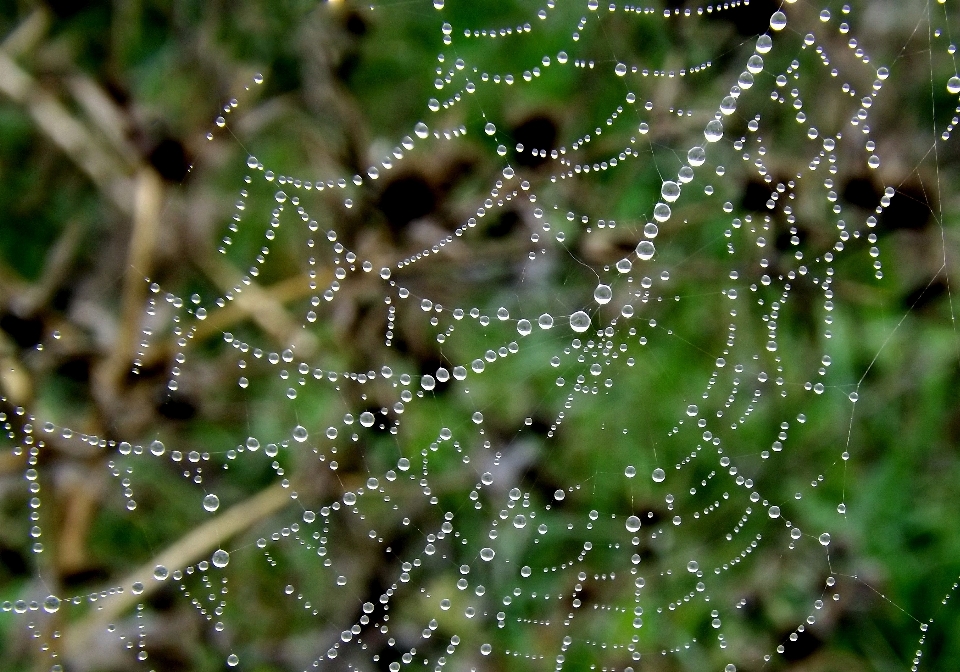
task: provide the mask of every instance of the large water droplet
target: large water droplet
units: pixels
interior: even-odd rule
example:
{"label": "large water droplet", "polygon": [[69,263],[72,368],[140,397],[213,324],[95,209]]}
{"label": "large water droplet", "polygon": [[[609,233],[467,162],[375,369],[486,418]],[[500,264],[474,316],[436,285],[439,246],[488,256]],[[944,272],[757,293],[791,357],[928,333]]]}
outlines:
{"label": "large water droplet", "polygon": [[627,518],[625,522],[625,526],[627,531],[631,533],[635,533],[639,530],[641,526],[641,522],[638,516],[632,515]]}
{"label": "large water droplet", "polygon": [[301,443],[306,441],[308,437],[308,433],[306,429],[301,425],[297,425],[293,431],[293,437],[296,441]]}
{"label": "large water droplet", "polygon": [[418,122],[415,126],[414,131],[417,136],[422,139],[427,138],[429,134],[429,130],[426,124],[422,122]]}
{"label": "large water droplet", "polygon": [[206,495],[203,499],[203,507],[206,511],[210,512],[214,512],[218,509],[220,504],[219,499],[216,495],[211,493]]}
{"label": "large water droplet", "polygon": [[681,192],[680,187],[676,182],[670,181],[666,181],[662,184],[661,193],[662,197],[668,202],[675,202],[679,197]]}
{"label": "large water droplet", "polygon": [[612,290],[608,285],[600,284],[595,289],[594,294],[594,298],[598,304],[602,305],[610,302],[612,298]]}
{"label": "large water droplet", "polygon": [[652,259],[655,254],[656,250],[654,243],[648,240],[645,240],[638,243],[636,250],[638,256],[641,260],[646,261]]}
{"label": "large water droplet", "polygon": [[544,313],[538,319],[538,324],[541,329],[548,329],[552,328],[553,324],[553,319],[551,315]]}
{"label": "large water droplet", "polygon": [[696,573],[699,569],[699,565],[697,561],[692,560],[687,563],[687,568],[688,572],[692,573]]}
{"label": "large water droplet", "polygon": [[819,538],[819,543],[824,546],[828,546],[831,542],[831,537],[829,533],[822,533]]}
{"label": "large water droplet", "polygon": [[211,560],[213,565],[218,568],[222,568],[226,566],[229,562],[229,553],[222,549],[218,549],[213,554]]}
{"label": "large water droplet", "polygon": [[570,316],[570,325],[572,330],[579,333],[582,333],[586,331],[590,328],[591,322],[589,315],[583,311],[577,311]]}
{"label": "large water droplet", "polygon": [[652,475],[652,479],[657,483],[665,481],[665,473],[663,469],[658,467],[653,470]]}
{"label": "large water droplet", "polygon": [[779,10],[771,15],[770,21],[770,25],[773,30],[777,31],[781,31],[786,27],[787,23],[787,19],[784,13]]}
{"label": "large water droplet", "polygon": [[703,165],[706,160],[706,154],[703,147],[696,146],[688,150],[687,157],[688,163],[693,167],[698,167]]}
{"label": "large water droplet", "polygon": [[484,547],[486,548],[481,549],[480,554],[481,559],[487,562],[491,561],[495,556],[495,551],[488,547]]}
{"label": "large water droplet", "polygon": [[704,131],[704,135],[708,142],[717,142],[723,137],[723,125],[719,120],[715,119],[707,123]]}
{"label": "large water droplet", "polygon": [[960,77],[954,75],[948,80],[947,84],[947,88],[948,92],[952,94],[956,94],[960,93]]}

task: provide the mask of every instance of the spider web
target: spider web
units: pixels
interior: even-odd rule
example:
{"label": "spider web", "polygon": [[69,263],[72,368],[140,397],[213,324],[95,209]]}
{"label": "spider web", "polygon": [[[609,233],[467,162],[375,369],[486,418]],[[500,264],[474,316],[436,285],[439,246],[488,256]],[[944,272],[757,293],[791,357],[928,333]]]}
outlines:
{"label": "spider web", "polygon": [[[220,445],[185,449],[177,437],[118,440],[83,434],[21,408],[5,418],[16,456],[27,455],[31,515],[43,506],[39,458],[46,436],[72,437],[107,448],[127,516],[135,520],[143,507],[180,506],[155,500],[155,483],[180,478],[192,484],[211,550],[186,562],[172,549],[102,592],[7,601],[2,608],[30,623],[70,612],[63,648],[105,631],[121,640],[135,669],[152,669],[149,596],[171,584],[219,636],[227,666],[254,669],[261,654],[230,629],[248,594],[263,589],[280,612],[275,628],[312,635],[296,664],[305,669],[775,669],[792,661],[792,646],[836,621],[847,594],[872,589],[842,548],[857,453],[857,411],[869,374],[912,310],[886,325],[865,366],[853,356],[858,324],[837,287],[882,287],[890,260],[880,237],[906,176],[919,178],[941,234],[943,264],[927,279],[949,284],[944,184],[939,157],[955,128],[959,87],[946,5],[834,7],[798,2],[771,9],[765,31],[717,52],[715,16],[748,8],[747,1],[673,8],[549,1],[540,7],[464,7],[438,0],[414,21],[438,28],[435,73],[415,73],[434,87],[393,147],[374,144],[363,170],[301,175],[258,154],[255,140],[231,129],[244,104],[228,101],[207,138],[245,155],[234,213],[216,243],[224,260],[247,269],[228,289],[167,287],[152,279],[134,371],[169,356],[169,391],[178,391],[209,360],[224,379],[224,397],[246,408],[247,427],[232,426]],[[456,200],[451,229],[422,219],[392,256],[363,227],[373,195],[391,176],[463,146],[482,149],[482,167]],[[273,346],[269,313],[251,327],[219,331],[215,318],[238,302],[258,303],[258,281],[291,268],[307,273],[307,292],[293,302],[298,327],[284,348]],[[914,157],[897,145],[899,100],[885,96],[891,78],[913,77],[925,58],[930,130],[927,154]],[[570,90],[578,94],[559,142],[524,147],[510,133],[512,111]],[[360,356],[344,347],[337,316],[366,309]],[[875,206],[856,202],[840,185],[863,176],[884,185]],[[874,22],[909,14],[914,34],[892,47]],[[919,670],[931,617],[913,616],[882,595],[915,622],[918,643],[910,669]],[[379,21],[397,20],[413,5],[382,3],[366,10]],[[271,483],[252,508],[239,504],[265,472]],[[517,222],[506,243],[489,231],[507,215]],[[34,551],[43,553],[43,531],[33,515]],[[46,647],[52,669],[60,669],[61,646]],[[236,520],[269,512],[247,532]],[[265,80],[257,75],[244,93],[250,101]],[[270,566],[263,587],[249,567]],[[768,607],[766,620],[756,617],[758,599]]]}

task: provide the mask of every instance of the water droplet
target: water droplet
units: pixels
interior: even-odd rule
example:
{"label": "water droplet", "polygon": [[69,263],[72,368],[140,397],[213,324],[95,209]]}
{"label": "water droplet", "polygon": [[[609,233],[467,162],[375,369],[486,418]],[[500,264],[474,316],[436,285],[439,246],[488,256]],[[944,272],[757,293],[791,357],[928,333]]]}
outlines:
{"label": "water droplet", "polygon": [[947,84],[947,88],[948,92],[952,94],[956,94],[960,93],[960,76],[954,75],[948,80]]}
{"label": "water droplet", "polygon": [[769,35],[765,34],[759,37],[756,44],[756,51],[761,54],[767,54],[771,49],[773,44],[772,39]]}
{"label": "water droplet", "polygon": [[228,666],[232,667],[236,667],[239,663],[239,657],[235,654],[230,654],[227,658],[226,662]]}
{"label": "water droplet", "polygon": [[359,421],[362,426],[367,428],[372,427],[375,421],[375,417],[372,413],[368,411],[364,411],[359,417]]}
{"label": "water droplet", "polygon": [[612,290],[608,285],[600,284],[595,289],[594,294],[594,298],[598,304],[603,305],[610,302],[612,298]]}
{"label": "water droplet", "polygon": [[219,499],[216,494],[207,494],[203,499],[203,507],[206,511],[210,512],[214,512],[218,509],[220,504]]}
{"label": "water droplet", "polygon": [[441,10],[444,8],[444,4],[445,4],[444,0],[434,0],[433,5],[436,10]]}
{"label": "water droplet", "polygon": [[686,414],[691,417],[698,415],[699,410],[697,405],[690,404],[686,410]]}
{"label": "water droplet", "polygon": [[656,250],[654,243],[648,240],[643,240],[637,246],[636,251],[640,260],[645,261],[652,259],[655,254]]}
{"label": "water droplet", "polygon": [[529,320],[522,319],[517,322],[517,329],[518,333],[522,336],[526,336],[530,334],[532,330],[532,326]]}
{"label": "water droplet", "polygon": [[831,537],[829,533],[824,533],[819,536],[819,543],[824,546],[828,546],[831,542]]}
{"label": "water droplet", "polygon": [[306,429],[301,425],[297,425],[293,431],[293,437],[296,441],[301,443],[306,441],[308,437],[308,433]]}
{"label": "water droplet", "polygon": [[675,202],[679,197],[681,192],[680,187],[676,182],[670,181],[666,181],[662,184],[661,193],[662,197],[668,202]]}
{"label": "water droplet", "polygon": [[424,139],[427,138],[429,134],[429,129],[426,124],[422,122],[418,122],[415,126],[414,131],[418,138]]}
{"label": "water droplet", "polygon": [[780,517],[780,508],[774,505],[769,507],[768,512],[769,517],[774,519]]}
{"label": "water droplet", "polygon": [[149,449],[151,453],[155,456],[159,456],[163,455],[165,451],[165,447],[163,443],[158,440],[154,440],[150,445]]}
{"label": "water droplet", "polygon": [[787,23],[787,19],[784,13],[779,10],[771,15],[770,21],[770,25],[773,30],[777,31],[781,31],[786,27]]}
{"label": "water droplet", "polygon": [[165,566],[161,565],[157,565],[154,570],[153,575],[155,580],[162,581],[169,577],[169,570]]}
{"label": "water droplet", "polygon": [[480,650],[481,654],[485,656],[489,655],[492,651],[492,647],[489,643],[485,643],[481,645]]}
{"label": "water droplet", "polygon": [[60,599],[53,595],[48,595],[45,599],[43,603],[43,609],[48,613],[54,613],[58,611],[60,607]]}
{"label": "water droplet", "polygon": [[588,330],[591,324],[591,320],[588,314],[583,311],[577,311],[570,316],[570,326],[572,330],[578,333],[582,333]]}
{"label": "water droplet", "polygon": [[132,584],[131,590],[134,595],[138,595],[143,593],[144,589],[144,583],[137,581]]}
{"label": "water droplet", "polygon": [[624,473],[627,478],[633,478],[636,474],[636,470],[634,466],[630,465],[625,468]]}
{"label": "water droplet", "polygon": [[488,547],[484,547],[486,548],[481,549],[480,554],[481,559],[487,562],[491,561],[495,556],[495,551]]}
{"label": "water droplet", "polygon": [[552,328],[553,324],[553,319],[550,314],[544,313],[538,319],[538,324],[540,328],[546,330]]}
{"label": "water droplet", "polygon": [[521,529],[525,527],[526,523],[526,517],[518,514],[514,519],[513,524],[517,529]]}
{"label": "water droplet", "polygon": [[222,568],[226,566],[229,562],[229,553],[222,549],[218,549],[213,554],[211,560],[213,565],[218,568]]}
{"label": "water droplet", "polygon": [[723,125],[719,120],[715,119],[707,123],[704,131],[704,135],[708,142],[717,142],[723,137]]}
{"label": "water droplet", "polygon": [[398,468],[402,471],[408,471],[410,467],[410,461],[406,457],[398,459]]}
{"label": "water droplet", "polygon": [[706,162],[706,154],[703,147],[696,146],[688,150],[687,157],[688,163],[693,167],[700,167]]}
{"label": "water droplet", "polygon": [[665,473],[663,469],[658,467],[653,470],[652,475],[652,479],[656,482],[663,482],[665,479]]}
{"label": "water droplet", "polygon": [[659,232],[659,229],[657,225],[651,222],[649,222],[644,225],[644,236],[650,239],[656,238]]}
{"label": "water droplet", "polygon": [[691,573],[695,573],[699,570],[699,566],[698,561],[692,560],[687,563],[687,571]]}
{"label": "water droplet", "polygon": [[357,494],[351,491],[349,491],[343,494],[343,502],[349,506],[355,505],[357,501]]}
{"label": "water droplet", "polygon": [[625,522],[625,526],[627,531],[631,533],[635,533],[639,530],[641,526],[641,522],[638,516],[632,515],[627,518]]}
{"label": "water droplet", "polygon": [[554,499],[558,501],[561,501],[565,499],[565,494],[564,490],[560,489],[557,489],[554,494]]}
{"label": "water droplet", "polygon": [[615,72],[617,76],[624,77],[627,72],[627,66],[622,63],[618,63],[615,67]]}
{"label": "water droplet", "polygon": [[488,122],[484,128],[485,133],[489,136],[493,136],[496,132],[496,126],[492,123]]}
{"label": "water droplet", "polygon": [[629,273],[632,269],[633,264],[629,259],[623,258],[618,261],[616,265],[617,271],[623,274]]}
{"label": "water droplet", "polygon": [[657,203],[654,208],[654,219],[660,223],[666,222],[671,217],[671,209],[666,203]]}

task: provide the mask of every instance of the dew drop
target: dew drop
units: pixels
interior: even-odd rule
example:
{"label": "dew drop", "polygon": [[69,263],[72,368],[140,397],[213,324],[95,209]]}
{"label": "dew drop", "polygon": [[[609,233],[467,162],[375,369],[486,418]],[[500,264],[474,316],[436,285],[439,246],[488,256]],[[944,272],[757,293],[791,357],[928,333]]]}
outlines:
{"label": "dew drop", "polygon": [[654,208],[654,219],[660,223],[666,222],[671,217],[671,209],[666,203],[657,203]]}
{"label": "dew drop", "polygon": [[293,438],[298,442],[302,443],[306,441],[308,437],[308,433],[306,429],[301,425],[297,425],[293,431]]}
{"label": "dew drop", "polygon": [[771,15],[770,21],[770,25],[773,30],[777,31],[781,31],[786,27],[787,23],[787,19],[784,13],[779,10]]}
{"label": "dew drop", "polygon": [[487,562],[492,561],[495,556],[495,551],[488,547],[484,547],[486,548],[481,549],[480,554],[481,559]]}
{"label": "dew drop", "polygon": [[222,549],[218,549],[213,554],[211,560],[213,565],[218,568],[222,568],[226,566],[229,562],[229,553]]}
{"label": "dew drop", "polygon": [[719,120],[715,119],[707,123],[704,131],[704,135],[708,142],[717,142],[723,137],[723,125]]}
{"label": "dew drop", "polygon": [[211,493],[206,495],[203,499],[203,507],[206,511],[210,512],[214,512],[218,509],[220,504],[219,499],[216,495]]}
{"label": "dew drop", "polygon": [[493,136],[496,132],[496,126],[492,123],[488,122],[484,128],[485,133],[489,136]]}
{"label": "dew drop", "polygon": [[960,93],[960,76],[953,75],[948,81],[947,84],[947,89],[950,94],[956,94]]}
{"label": "dew drop", "polygon": [[554,320],[550,314],[544,313],[538,319],[538,324],[540,328],[546,330],[552,328]]}
{"label": "dew drop", "polygon": [[780,516],[780,508],[776,505],[769,507],[768,512],[769,517],[775,519]]}
{"label": "dew drop", "polygon": [[578,333],[582,333],[588,330],[591,324],[591,320],[588,314],[583,311],[577,311],[570,316],[570,326],[572,330]]}
{"label": "dew drop", "polygon": [[658,467],[653,470],[652,475],[652,479],[657,483],[665,481],[665,473],[663,469]]}
{"label": "dew drop", "polygon": [[699,569],[699,565],[697,561],[693,560],[688,562],[686,567],[688,572],[692,573],[696,573]]}
{"label": "dew drop", "polygon": [[675,202],[679,197],[681,192],[680,187],[675,181],[665,181],[662,186],[661,193],[662,197],[668,202]]}
{"label": "dew drop", "polygon": [[169,575],[169,570],[165,566],[161,565],[157,565],[154,570],[153,575],[155,580],[162,581],[167,579]]}
{"label": "dew drop", "polygon": [[648,240],[643,240],[637,246],[636,251],[640,260],[645,261],[652,259],[655,254],[656,250],[654,243]]}
{"label": "dew drop", "polygon": [[608,285],[600,284],[595,289],[594,294],[594,298],[598,304],[603,305],[610,302],[612,298],[612,290]]}
{"label": "dew drop", "polygon": [[418,138],[424,139],[427,138],[429,134],[429,129],[426,124],[422,122],[418,122],[415,126],[414,131]]}
{"label": "dew drop", "polygon": [[624,77],[627,72],[627,66],[622,63],[618,63],[615,67],[615,72],[617,76]]}
{"label": "dew drop", "polygon": [[49,595],[44,599],[43,606],[44,611],[48,613],[54,613],[58,611],[60,607],[60,599],[53,595]]}
{"label": "dew drop", "polygon": [[628,478],[633,478],[636,474],[636,470],[634,466],[631,465],[626,467],[624,471],[624,475]]}
{"label": "dew drop", "polygon": [[696,146],[688,150],[687,157],[688,163],[693,167],[700,167],[706,162],[706,154],[703,147]]}
{"label": "dew drop", "polygon": [[831,542],[831,538],[829,533],[824,533],[819,536],[819,543],[824,546],[828,546]]}
{"label": "dew drop", "polygon": [[641,522],[638,516],[632,515],[627,518],[625,522],[625,527],[628,532],[633,533],[637,532],[641,526]]}
{"label": "dew drop", "polygon": [[532,330],[532,326],[529,320],[522,319],[517,322],[517,329],[518,333],[522,336],[526,336],[530,334]]}
{"label": "dew drop", "polygon": [[227,658],[226,662],[228,666],[232,667],[236,667],[239,663],[239,657],[235,654],[230,654]]}

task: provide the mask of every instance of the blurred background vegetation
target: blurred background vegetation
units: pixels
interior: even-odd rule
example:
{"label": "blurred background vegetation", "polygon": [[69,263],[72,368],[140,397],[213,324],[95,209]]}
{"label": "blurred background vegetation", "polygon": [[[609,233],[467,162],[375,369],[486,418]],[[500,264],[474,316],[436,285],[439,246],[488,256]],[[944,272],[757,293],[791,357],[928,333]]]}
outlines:
{"label": "blurred background vegetation", "polygon": [[[429,458],[441,511],[455,511],[465,548],[454,545],[413,584],[437,595],[451,588],[487,531],[467,496],[481,471],[496,471],[491,500],[521,486],[551,526],[584,520],[588,511],[649,514],[654,526],[673,515],[647,475],[682,460],[686,451],[662,440],[701,391],[727,336],[728,218],[709,204],[729,199],[739,216],[763,217],[770,189],[730,147],[752,115],[735,115],[709,169],[727,163],[709,199],[700,174],[657,240],[656,275],[668,270],[671,284],[638,329],[650,342],[612,365],[614,388],[578,401],[557,427],[566,394],[549,359],[570,345],[558,329],[530,336],[519,355],[460,386],[441,385],[404,418],[399,439],[375,428],[331,470],[311,453],[227,457],[250,435],[278,442],[300,423],[317,439],[347,413],[391,407],[396,393],[388,384],[303,386],[290,401],[287,381],[260,361],[242,371],[222,331],[272,352],[288,348],[326,371],[378,371],[383,364],[416,376],[468,361],[517,338],[514,321],[462,328],[441,347],[421,311],[399,309],[388,348],[385,285],[371,275],[350,280],[307,329],[310,271],[323,287],[334,278],[330,263],[308,264],[307,234],[286,224],[254,284],[200,324],[174,391],[168,385],[178,349],[163,305],[157,320],[145,319],[149,277],[183,298],[197,293],[205,302],[238,286],[259,251],[276,187],[256,182],[245,199],[252,226],[228,232],[250,153],[277,173],[326,180],[366,173],[427,115],[426,101],[434,95],[441,23],[481,27],[537,23],[523,38],[458,40],[456,56],[492,72],[519,72],[566,48],[583,8],[561,2],[543,22],[530,2],[448,3],[441,16],[427,0],[365,4],[289,0],[226,2],[190,0],[10,1],[0,4],[0,376],[9,439],[0,466],[0,669],[217,670],[234,651],[249,671],[309,668],[362,612],[396,581],[398,558],[419,554],[423,536],[443,520],[413,481],[393,494],[403,511],[372,503],[367,512],[386,540],[375,546],[361,524],[334,517],[328,543],[335,571],[320,570],[316,550],[288,541],[261,551],[255,541],[291,528],[304,508],[318,510],[409,456],[415,465],[442,425],[468,434],[475,409],[484,410],[484,435],[464,443],[470,469],[453,452]],[[960,573],[959,339],[954,318],[957,269],[958,152],[954,141],[933,143],[955,113],[945,82],[954,72],[946,30],[957,23],[938,3],[877,1],[855,6],[848,20],[865,51],[893,71],[869,113],[882,167],[870,172],[856,146],[843,147],[834,188],[851,221],[862,222],[895,187],[876,229],[884,278],[876,281],[866,242],[853,243],[835,265],[832,339],[824,341],[820,291],[799,281],[779,324],[788,398],[769,385],[733,451],[766,493],[777,493],[803,531],[829,531],[840,600],[794,641],[787,639],[823,592],[825,555],[814,541],[790,553],[770,542],[716,588],[715,604],[741,604],[724,622],[732,648],[720,650],[704,604],[645,625],[642,669],[703,671],[736,657],[739,670],[908,670],[927,619],[921,670],[960,669],[960,612],[946,596]],[[676,172],[767,26],[777,3],[757,1],[690,21],[603,14],[583,27],[576,54],[599,68],[548,68],[533,87],[482,86],[437,127],[467,128],[466,137],[411,152],[396,169],[347,192],[301,195],[313,214],[358,256],[386,267],[437,243],[474,215],[504,166],[495,146],[504,141],[521,178],[529,180],[566,240],[542,254],[530,234],[541,224],[525,204],[499,209],[442,254],[393,275],[417,296],[489,315],[506,306],[513,316],[567,315],[590,300],[598,275],[633,250],[663,178]],[[320,669],[385,669],[412,645],[435,660],[455,633],[471,644],[448,669],[552,668],[567,604],[557,604],[553,627],[496,627],[492,618],[440,621],[443,643],[417,644],[432,610],[417,594],[394,599],[391,644],[373,632],[362,655],[321,661]],[[590,132],[624,101],[625,82],[610,75],[614,55],[664,70],[711,62],[699,78],[638,78],[628,86],[653,105],[642,160],[567,183],[549,182],[555,163],[512,147],[554,149]],[[792,28],[778,35],[751,106],[771,105],[767,164],[777,182],[806,168],[792,117],[764,98],[775,74],[801,58],[808,111],[828,130],[845,128],[850,101]],[[150,586],[139,608],[126,580],[163,560],[171,568],[193,566],[221,546],[230,550],[229,593],[221,632],[170,582]],[[812,189],[795,234],[777,208],[768,252],[774,271],[789,268],[796,246],[820,256],[837,236],[823,196]],[[704,567],[731,554],[719,540],[737,521],[740,508],[642,551],[649,577],[697,554]],[[630,619],[603,610],[584,617],[567,669],[631,665],[627,654],[584,644],[630,639]],[[527,563],[548,568],[577,555],[585,538],[577,533],[514,542]],[[124,455],[87,437],[147,444],[153,440],[198,459],[186,467]],[[834,30],[823,41],[856,89],[867,91],[875,75],[851,59],[846,35]],[[35,455],[18,448],[25,429],[18,408],[76,432],[51,436]],[[622,523],[600,524],[584,571],[608,572]],[[617,153],[636,131],[634,117],[587,146],[584,163]],[[8,605],[49,595],[82,596],[82,604],[50,614],[16,614]],[[772,469],[757,457],[783,420],[806,414]],[[583,601],[633,610],[633,592],[596,583]],[[825,7],[841,21],[841,5],[799,2],[786,10],[792,21],[813,23]],[[686,589],[661,576],[650,603],[667,604]],[[570,594],[575,577],[533,577],[542,591]],[[766,338],[758,313],[737,347],[746,352]],[[32,508],[24,470],[38,468],[41,505]],[[491,569],[485,580],[491,595],[508,591],[512,579]],[[217,492],[221,507],[214,517],[200,505],[204,492]],[[679,492],[696,485],[702,473],[678,471]],[[144,324],[157,327],[145,355],[138,354]],[[658,653],[693,638],[699,643],[674,657]],[[506,649],[549,656],[540,662],[500,654]],[[567,210],[591,214],[590,227],[563,218]],[[826,382],[822,396],[802,390],[807,379]],[[336,593],[335,576],[347,576],[351,599]],[[786,650],[767,664],[760,657],[782,642]],[[495,642],[495,656],[474,654],[484,641]],[[124,584],[125,599],[98,594]],[[224,234],[234,238],[227,254],[217,252]],[[626,464],[636,465],[637,480],[623,479]],[[574,486],[561,505],[552,492]],[[227,129],[213,122],[226,105]],[[766,535],[777,523],[752,522]],[[704,415],[723,402],[702,402]]]}

